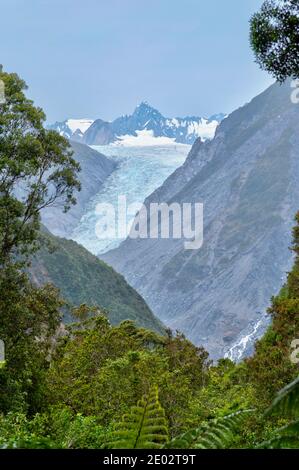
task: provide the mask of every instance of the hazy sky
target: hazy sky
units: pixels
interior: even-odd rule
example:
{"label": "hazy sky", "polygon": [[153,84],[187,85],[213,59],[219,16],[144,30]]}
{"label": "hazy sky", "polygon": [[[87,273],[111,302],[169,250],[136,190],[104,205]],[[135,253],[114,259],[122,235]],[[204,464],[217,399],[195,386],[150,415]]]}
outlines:
{"label": "hazy sky", "polygon": [[15,71],[25,79],[29,86],[28,94],[39,105],[43,107],[50,122],[71,117],[84,117],[112,119],[122,114],[130,113],[140,101],[146,100],[166,116],[209,115],[219,112],[229,112],[246,102],[269,85],[273,80],[258,68],[254,61],[248,40],[250,15],[260,7],[262,0],[0,0],[0,60],[6,71]]}

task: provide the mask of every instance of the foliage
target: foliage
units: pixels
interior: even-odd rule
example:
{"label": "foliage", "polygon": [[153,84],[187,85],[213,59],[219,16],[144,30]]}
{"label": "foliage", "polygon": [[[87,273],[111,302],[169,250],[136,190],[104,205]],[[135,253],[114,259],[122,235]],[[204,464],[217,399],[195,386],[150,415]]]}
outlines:
{"label": "foliage", "polygon": [[234,438],[234,434],[238,428],[253,410],[244,410],[216,419],[214,419],[204,423],[197,428],[189,431],[175,438],[166,445],[165,448],[184,449],[218,449],[227,447]]}
{"label": "foliage", "polygon": [[[107,309],[109,318],[112,324],[117,324],[129,318],[135,321],[139,325],[163,333],[164,329],[160,321],[156,318],[140,295],[127,283],[125,279],[112,268],[72,240],[61,239],[45,231],[42,236],[42,248],[31,261],[30,274],[32,279],[40,285],[50,281],[60,289],[62,297],[72,306],[77,306],[84,303],[90,306],[99,307]],[[64,315],[65,321],[73,321],[68,309]],[[51,247],[50,251],[47,246]]]}
{"label": "foliage", "polygon": [[285,415],[299,415],[299,376],[293,382],[289,384],[280,391],[271,405],[267,413],[281,413]]}
{"label": "foliage", "polygon": [[299,376],[293,382],[289,384],[280,391],[278,393],[268,410],[267,409],[265,415],[276,413],[297,418],[293,421],[275,431],[275,435],[272,439],[265,441],[258,446],[261,448],[298,448],[299,444],[299,418],[298,420],[299,412]]}
{"label": "foliage", "polygon": [[72,408],[76,412],[85,415],[96,415],[103,426],[107,426],[113,421],[118,421],[137,401],[139,397],[147,393],[152,383],[159,385],[160,394],[169,424],[171,435],[184,430],[187,425],[187,418],[191,410],[192,399],[196,394],[198,389],[203,386],[207,378],[207,355],[205,351],[194,346],[181,335],[166,338],[144,329],[136,327],[132,321],[126,321],[115,327],[111,326],[105,316],[99,315],[80,324],[82,325],[69,328],[69,336],[63,337],[49,370],[47,382],[48,386],[48,402],[55,404],[62,403]]}
{"label": "foliage", "polygon": [[40,289],[33,287],[22,270],[28,262],[28,258],[37,248],[39,244],[40,210],[60,201],[66,211],[76,202],[73,196],[74,189],[81,189],[77,179],[78,165],[73,159],[68,142],[56,132],[44,130],[45,115],[42,110],[34,106],[32,101],[25,97],[26,83],[15,74],[3,73],[1,67],[0,78],[5,87],[5,100],[0,105],[0,337],[5,343],[6,360],[5,367],[0,368],[0,410],[39,407],[41,399],[41,388],[54,334],[60,322],[60,309],[63,304],[56,289],[48,284]]}
{"label": "foliage", "polygon": [[5,102],[0,104],[0,267],[12,262],[16,255],[19,262],[21,256],[27,256],[37,248],[39,224],[39,214],[42,209],[61,201],[65,211],[75,202],[73,194],[74,189],[80,189],[80,184],[77,178],[79,167],[73,158],[68,141],[54,131],[46,131],[43,126],[45,116],[42,110],[34,106],[32,101],[25,97],[24,92],[27,84],[16,75],[1,72],[0,77],[5,87]]}
{"label": "foliage", "polygon": [[168,434],[167,421],[165,417],[165,413],[159,402],[157,387],[152,387],[147,395],[144,395],[142,399],[138,401],[137,406],[133,406],[127,414],[123,416],[122,421],[116,425],[116,428],[109,437],[109,441],[105,444],[105,447],[116,449],[120,448],[141,449],[149,448],[150,449],[161,448],[162,444],[168,441]]}
{"label": "foliage", "polygon": [[60,323],[60,310],[63,304],[56,289],[48,284],[39,289],[32,286],[24,274],[17,271],[12,266],[0,272],[0,292],[6,295],[0,295],[0,338],[5,342],[5,366],[0,369],[0,410],[21,409],[25,407],[33,408],[41,406],[42,396],[42,390],[45,374],[49,361],[49,356],[53,343],[53,337]]}
{"label": "foliage", "polygon": [[260,405],[264,407],[269,406],[277,391],[281,389],[297,377],[298,373],[298,365],[291,362],[290,358],[292,341],[299,337],[299,226],[299,212],[296,216],[296,225],[293,230],[293,244],[292,248],[296,255],[293,268],[288,275],[286,284],[278,296],[273,298],[269,313],[272,319],[272,323],[263,337],[255,344],[255,354],[246,361],[248,368],[249,376],[260,398]]}
{"label": "foliage", "polygon": [[85,417],[79,414],[75,415],[69,408],[54,407],[47,410],[47,412],[42,414],[38,413],[30,420],[24,413],[14,413],[10,412],[6,416],[0,415],[0,448],[99,448],[103,443],[105,434],[105,430],[99,425],[96,417]]}
{"label": "foliage", "polygon": [[0,448],[50,448],[54,446],[49,437],[39,436],[41,429],[35,429],[35,421],[38,419],[36,418],[30,422],[24,413],[14,413],[10,412],[5,417],[0,415]]}
{"label": "foliage", "polygon": [[[154,324],[164,335],[137,326],[134,321],[125,320],[119,324],[119,319],[129,317],[151,328],[154,321],[141,298],[112,270],[72,242],[55,239],[59,247],[56,253],[42,250],[41,257],[35,257],[31,271],[32,278],[37,275],[36,264],[47,277],[57,282],[67,300],[71,302],[76,323],[67,326],[61,325],[61,312],[65,304],[56,287],[48,284],[40,288],[33,286],[24,270],[30,256],[41,242],[44,246],[54,239],[46,233],[38,240],[39,210],[61,199],[66,211],[74,201],[73,190],[80,188],[76,176],[78,167],[73,160],[67,142],[55,133],[43,130],[44,113],[23,95],[25,84],[15,74],[0,74],[5,84],[6,102],[1,105],[0,122],[0,338],[5,341],[6,362],[0,365],[0,448],[153,448],[171,448],[298,447],[298,367],[290,361],[290,344],[299,334],[299,212],[293,234],[293,249],[296,255],[294,266],[280,294],[273,299],[269,312],[273,321],[263,338],[257,342],[253,356],[237,365],[225,358],[213,366],[205,350],[192,344],[180,332],[164,331],[159,322]],[[252,38],[258,48],[258,21],[272,21],[267,10],[274,5],[273,1],[265,4],[262,10],[263,18],[257,16],[252,21]],[[278,73],[281,79],[287,67],[293,67],[291,55],[277,57],[284,62]],[[86,291],[85,303],[77,302],[82,290]],[[110,308],[111,325],[104,307]],[[70,269],[76,279],[75,284],[69,275]],[[275,42],[280,37],[273,34],[270,39]],[[296,5],[290,0],[283,5]],[[282,19],[290,19],[288,11]],[[97,289],[102,301],[98,303]],[[272,22],[269,28],[278,26]]]}
{"label": "foliage", "polygon": [[251,19],[251,29],[250,36],[252,48],[255,54],[256,60],[261,68],[269,72],[278,80],[282,82],[289,76],[299,78],[299,5],[298,0],[266,0],[263,4],[259,12],[254,15]]}
{"label": "foliage", "polygon": [[199,420],[205,420],[225,416],[241,410],[256,406],[255,391],[247,376],[248,372],[245,363],[235,364],[228,359],[220,359],[217,365],[209,367],[209,378],[206,386],[201,388],[198,393],[194,402],[193,409],[193,418]]}

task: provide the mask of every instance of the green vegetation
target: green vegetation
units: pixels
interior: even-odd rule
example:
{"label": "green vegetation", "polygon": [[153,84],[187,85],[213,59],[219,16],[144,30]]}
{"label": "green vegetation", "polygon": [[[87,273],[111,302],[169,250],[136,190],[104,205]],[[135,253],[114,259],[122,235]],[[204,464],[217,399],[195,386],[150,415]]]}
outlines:
{"label": "green vegetation", "polygon": [[[83,306],[75,312],[79,321],[56,333],[49,349],[51,353],[47,365],[42,368],[38,360],[29,366],[36,372],[42,370],[38,378],[38,394],[36,389],[37,383],[31,380],[24,393],[3,395],[3,377],[11,386],[12,378],[6,366],[2,370],[0,443],[1,447],[92,448],[154,448],[159,446],[169,448],[228,448],[258,447],[269,448],[298,446],[298,378],[289,386],[290,381],[298,376],[298,367],[291,362],[288,344],[293,334],[298,333],[298,316],[289,311],[278,312],[276,307],[279,302],[286,302],[291,288],[287,285],[278,298],[274,298],[270,313],[276,316],[268,332],[257,344],[254,356],[237,365],[226,359],[212,366],[205,351],[196,347],[180,334],[173,335],[169,330],[166,337],[136,326],[133,321],[126,321],[117,326],[112,326],[105,315],[97,309],[91,318],[89,308]],[[272,403],[278,389],[286,386]],[[294,271],[289,274],[288,283],[293,281]],[[25,381],[22,376],[19,385]]]}
{"label": "green vegetation", "polygon": [[257,63],[265,70],[271,73],[275,78],[281,82],[290,76],[298,79],[299,73],[299,9],[298,0],[265,0],[259,12],[254,15],[251,20],[251,32],[250,36],[252,48],[255,54]]}
{"label": "green vegetation", "polygon": [[137,402],[140,397],[147,394],[152,385],[156,384],[160,391],[160,399],[165,409],[171,435],[186,429],[185,420],[192,414],[191,405],[197,390],[205,383],[208,369],[207,354],[203,349],[197,348],[181,335],[163,337],[144,329],[136,327],[132,321],[126,321],[115,327],[111,326],[106,317],[99,313],[92,318],[68,327],[68,333],[62,337],[48,372],[47,393],[46,402],[56,406],[62,403],[77,413],[85,415],[97,416],[103,426],[108,426],[114,421],[118,421]]}
{"label": "green vegetation", "polygon": [[136,405],[132,407],[128,414],[124,415],[123,420],[116,425],[116,429],[111,435],[111,440],[107,442],[105,446],[109,448],[120,449],[124,448],[135,449],[143,449],[147,448],[151,449],[160,448],[162,444],[168,440],[168,435],[167,422],[165,417],[165,413],[159,402],[158,395],[158,387],[153,387]]}
{"label": "green vegetation", "polygon": [[[1,73],[0,78],[5,82],[6,102],[0,106],[0,337],[5,343],[5,359],[0,368],[0,448],[279,448],[299,448],[299,390],[298,365],[291,362],[291,343],[299,337],[299,212],[293,234],[295,263],[279,295],[273,299],[269,313],[273,321],[264,337],[256,343],[254,355],[237,365],[225,358],[212,365],[204,348],[196,347],[179,332],[164,331],[138,295],[111,269],[74,243],[44,234],[40,237],[40,209],[60,198],[66,211],[74,201],[73,189],[80,187],[76,177],[78,167],[72,158],[67,141],[54,132],[43,130],[44,114],[24,97],[25,84],[17,75]],[[286,0],[283,7],[274,9],[275,1],[265,2],[262,12],[252,19],[252,40],[258,54],[262,44],[261,63],[282,78],[288,73],[297,74],[296,64],[282,47],[278,63],[272,61],[271,48],[281,39],[273,18],[284,28],[286,20],[293,41],[293,27],[299,27],[291,13],[298,1]],[[66,326],[62,324],[62,312],[70,308],[77,321]],[[46,250],[45,245],[56,245],[56,250]],[[41,285],[47,281],[54,282],[60,289],[50,284]],[[32,258],[42,244],[42,250]],[[31,281],[26,273],[30,269]],[[280,156],[277,151],[274,160]]]}
{"label": "green vegetation", "polygon": [[[62,296],[68,303],[70,307],[78,306],[83,303],[92,306],[98,306],[106,310],[110,322],[115,325],[126,319],[134,320],[136,324],[153,330],[162,334],[164,330],[163,325],[153,314],[141,296],[127,283],[123,277],[112,268],[82,247],[73,241],[56,237],[47,232],[43,234],[44,246],[33,259],[30,267],[31,279],[38,285],[43,285],[50,282],[59,288]],[[71,308],[65,307],[64,320],[68,322],[74,320],[70,314]]]}
{"label": "green vegetation", "polygon": [[41,209],[48,207],[56,203],[61,203],[66,212],[76,202],[73,195],[74,189],[80,190],[80,184],[77,178],[79,166],[72,157],[72,152],[68,141],[55,132],[45,130],[43,126],[45,119],[43,111],[26,98],[24,92],[27,84],[16,75],[0,72],[0,78],[5,87],[5,101],[0,104],[0,253],[0,269],[17,262],[14,257],[18,256],[18,263],[26,259],[28,255],[37,249]]}
{"label": "green vegetation", "polygon": [[41,404],[41,389],[48,358],[54,335],[60,322],[60,311],[63,304],[55,287],[46,285],[39,289],[35,288],[29,281],[23,270],[28,263],[30,256],[39,248],[40,210],[60,201],[66,212],[74,202],[73,190],[81,188],[77,179],[78,165],[73,159],[68,142],[56,133],[46,131],[43,126],[45,115],[41,109],[34,107],[33,103],[25,97],[24,90],[27,85],[15,74],[8,74],[1,71],[0,78],[5,86],[5,102],[0,104],[0,337],[5,343],[5,363],[0,370],[0,407],[2,411],[7,411],[23,409],[29,411],[38,409]]}
{"label": "green vegetation", "polygon": [[181,449],[219,449],[228,447],[234,439],[234,435],[242,423],[251,412],[251,410],[244,410],[222,417],[208,421],[197,428],[189,431],[175,438],[165,446],[166,448]]}

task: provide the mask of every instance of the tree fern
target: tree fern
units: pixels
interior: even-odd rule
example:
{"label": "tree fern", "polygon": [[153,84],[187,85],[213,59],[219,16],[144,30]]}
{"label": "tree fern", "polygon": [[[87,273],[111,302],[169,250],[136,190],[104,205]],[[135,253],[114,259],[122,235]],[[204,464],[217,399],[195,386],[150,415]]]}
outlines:
{"label": "tree fern", "polygon": [[167,421],[165,417],[165,413],[159,402],[157,387],[153,387],[148,394],[143,397],[137,404],[137,406],[133,406],[128,414],[124,415],[123,420],[117,424],[115,430],[110,436],[109,441],[102,447],[116,449],[123,449],[127,448],[132,449],[160,448],[168,439],[168,432]]}
{"label": "tree fern", "polygon": [[277,435],[271,439],[263,442],[263,443],[257,446],[257,448],[271,449],[294,448],[298,448],[299,444],[299,419],[281,428],[276,430]]}
{"label": "tree fern", "polygon": [[[298,416],[299,412],[299,376],[298,378],[278,392],[277,396],[265,414],[266,415],[274,413],[283,415],[284,417],[289,416]],[[276,437],[264,442],[257,447],[261,448],[291,448],[293,447],[298,448],[299,442],[299,421],[298,419],[285,426],[276,430]]]}
{"label": "tree fern", "polygon": [[232,440],[235,432],[237,429],[253,410],[244,410],[216,419],[214,419],[206,423],[204,423],[198,428],[191,430],[172,440],[164,446],[165,448],[184,449],[219,449],[227,447]]}
{"label": "tree fern", "polygon": [[295,415],[299,413],[299,376],[298,378],[289,384],[280,391],[270,407],[265,414],[276,413],[280,413],[286,415]]}

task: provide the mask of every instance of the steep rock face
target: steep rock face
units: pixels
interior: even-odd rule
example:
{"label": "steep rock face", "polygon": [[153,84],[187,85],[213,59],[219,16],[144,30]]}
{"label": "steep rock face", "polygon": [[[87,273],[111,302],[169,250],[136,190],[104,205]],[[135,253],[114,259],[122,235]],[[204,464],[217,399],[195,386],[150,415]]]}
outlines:
{"label": "steep rock face", "polygon": [[[45,230],[43,235],[47,244],[50,244],[51,250],[44,248],[37,253],[32,262],[30,272],[32,280],[39,286],[50,282],[60,289],[62,297],[72,306],[78,306],[84,303],[105,308],[112,324],[117,324],[127,319],[135,321],[138,325],[163,333],[164,329],[161,323],[153,314],[143,299],[132,287],[128,285],[124,278],[81,246],[73,241],[53,236]],[[70,319],[68,311],[65,313],[65,322]]]}
{"label": "steep rock face", "polygon": [[111,124],[100,119],[96,119],[82,137],[83,142],[89,145],[107,145],[115,140],[115,136],[111,127]]}
{"label": "steep rock face", "polygon": [[102,154],[81,143],[70,141],[72,147],[74,151],[73,158],[81,165],[81,171],[79,177],[82,187],[81,191],[76,193],[77,204],[70,209],[65,215],[62,211],[62,208],[53,206],[44,210],[42,214],[42,221],[49,230],[56,235],[68,237],[78,222],[85,211],[88,201],[96,194],[103,183],[115,168],[116,164],[111,160]]}
{"label": "steep rock face", "polygon": [[[169,326],[182,330],[197,344],[203,344],[214,358],[222,356],[245,335],[256,329],[272,296],[280,289],[286,272],[290,268],[292,255],[289,249],[294,215],[299,207],[299,106],[292,104],[290,99],[291,89],[289,81],[282,86],[275,84],[248,104],[234,112],[219,125],[214,140],[204,143],[196,141],[184,165],[174,172],[146,201],[147,208],[151,202],[202,202],[204,206],[204,243],[200,250],[185,250],[184,240],[164,239],[126,239],[119,248],[106,254],[101,257],[122,274],[144,297],[156,315]],[[251,346],[245,342],[242,354]]]}

